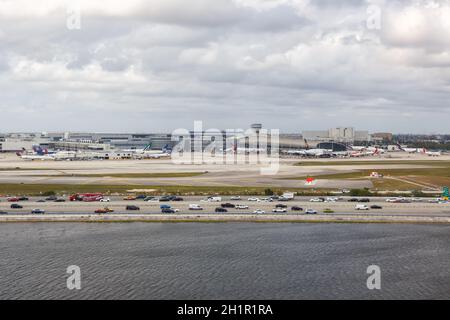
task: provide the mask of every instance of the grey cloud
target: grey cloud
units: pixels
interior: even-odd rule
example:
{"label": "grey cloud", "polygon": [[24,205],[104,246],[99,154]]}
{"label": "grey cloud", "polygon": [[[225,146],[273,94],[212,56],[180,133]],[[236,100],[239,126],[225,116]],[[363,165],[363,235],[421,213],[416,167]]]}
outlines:
{"label": "grey cloud", "polygon": [[[367,1],[312,1],[300,11],[295,1],[287,1],[268,7],[263,5],[239,6],[233,1],[198,0],[187,3],[181,0],[142,2],[135,0],[136,7],[122,3],[107,9],[90,4],[83,13],[81,30],[68,30],[65,26],[65,11],[59,8],[39,17],[10,16],[0,21],[0,87],[0,110],[3,122],[0,131],[37,130],[170,131],[175,128],[192,126],[192,120],[204,120],[207,126],[220,128],[245,127],[256,121],[290,132],[339,125],[349,125],[375,130],[430,132],[447,130],[450,111],[448,103],[450,92],[450,61],[446,39],[430,33],[446,25],[438,21],[420,24],[421,37],[412,37],[389,20],[382,30],[368,30],[365,26]],[[386,7],[392,18],[414,2],[402,1]],[[440,116],[438,121],[432,121],[432,113]]]}

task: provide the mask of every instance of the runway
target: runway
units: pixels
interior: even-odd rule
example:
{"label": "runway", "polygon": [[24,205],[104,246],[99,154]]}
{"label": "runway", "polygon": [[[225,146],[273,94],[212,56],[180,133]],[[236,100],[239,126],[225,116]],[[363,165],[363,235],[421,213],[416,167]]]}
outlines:
{"label": "runway", "polygon": [[[310,159],[280,159],[278,172],[274,175],[262,175],[260,169],[265,165],[245,164],[173,164],[170,159],[144,160],[115,160],[93,161],[25,161],[13,155],[2,155],[0,162],[0,183],[31,184],[77,184],[167,186],[227,186],[269,187],[292,188],[327,188],[331,189],[346,188],[372,188],[371,180],[355,180],[343,179],[339,180],[317,179],[315,186],[305,186],[304,180],[289,180],[288,178],[308,176],[319,177],[324,174],[346,173],[364,169],[377,169],[418,168],[427,167],[415,164],[409,165],[404,163],[396,164],[372,164],[355,166],[351,164],[345,165],[295,166],[295,164],[302,161],[315,161]],[[192,177],[140,178],[132,177],[112,177],[107,175],[122,173],[134,174],[163,173],[179,173],[181,172],[199,172],[204,174]],[[414,160],[432,160],[428,157],[417,155],[398,155],[393,159],[403,160],[407,159]],[[357,160],[363,162],[373,160],[390,160],[394,158],[375,158],[371,157]],[[449,160],[450,156],[439,157],[439,160]],[[317,161],[322,163],[328,159],[321,159]],[[97,175],[94,177],[85,176],[93,174]],[[343,163],[348,159],[342,159]]]}

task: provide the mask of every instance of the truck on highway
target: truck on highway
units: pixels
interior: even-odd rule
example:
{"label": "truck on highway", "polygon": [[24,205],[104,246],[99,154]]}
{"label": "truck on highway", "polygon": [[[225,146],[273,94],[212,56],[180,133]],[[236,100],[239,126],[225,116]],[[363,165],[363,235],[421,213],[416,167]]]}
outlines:
{"label": "truck on highway", "polygon": [[74,194],[69,197],[69,200],[72,201],[79,201],[90,202],[99,201],[103,199],[103,194],[99,193],[85,193],[83,194]]}

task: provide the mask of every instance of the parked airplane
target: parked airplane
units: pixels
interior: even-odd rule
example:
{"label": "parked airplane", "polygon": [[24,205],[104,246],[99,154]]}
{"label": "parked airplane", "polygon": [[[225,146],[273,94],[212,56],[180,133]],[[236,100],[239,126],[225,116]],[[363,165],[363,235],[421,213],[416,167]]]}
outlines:
{"label": "parked airplane", "polygon": [[153,158],[157,159],[165,157],[170,157],[171,155],[171,150],[168,144],[165,145],[162,149],[163,150],[151,150],[151,144],[149,144],[143,149],[129,150],[127,150],[132,152],[137,158]]}
{"label": "parked airplane", "polygon": [[443,155],[441,151],[429,151],[425,148],[411,148],[403,147],[399,144],[396,145],[402,150],[402,151],[410,153],[419,153],[435,157]]}

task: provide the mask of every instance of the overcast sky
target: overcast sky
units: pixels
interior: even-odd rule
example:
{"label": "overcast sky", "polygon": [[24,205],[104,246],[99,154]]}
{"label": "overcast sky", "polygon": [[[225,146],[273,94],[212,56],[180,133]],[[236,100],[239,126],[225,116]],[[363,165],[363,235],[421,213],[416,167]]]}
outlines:
{"label": "overcast sky", "polygon": [[[267,128],[278,128],[285,132],[300,132],[307,129],[324,129],[337,126],[347,126],[374,131],[429,133],[450,133],[450,1],[288,0],[90,0],[71,1],[57,0],[0,0],[0,132],[25,131],[169,132],[176,128],[192,129],[194,120],[203,120],[205,128],[247,128],[252,122],[261,122]],[[78,7],[81,14],[77,20]]]}

